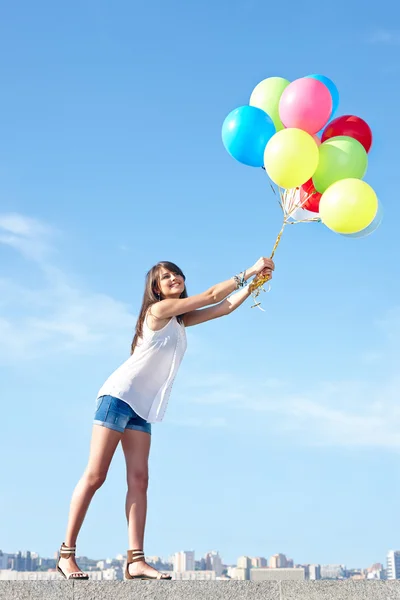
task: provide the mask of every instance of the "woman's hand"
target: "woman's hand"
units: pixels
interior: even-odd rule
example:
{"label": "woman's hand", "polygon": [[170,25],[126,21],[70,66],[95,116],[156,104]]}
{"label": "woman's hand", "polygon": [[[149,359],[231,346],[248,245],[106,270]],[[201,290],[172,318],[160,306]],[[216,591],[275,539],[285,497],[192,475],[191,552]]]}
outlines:
{"label": "woman's hand", "polygon": [[268,279],[272,279],[273,270],[268,268],[265,268],[257,274],[257,277],[261,278],[268,277]]}
{"label": "woman's hand", "polygon": [[262,272],[266,271],[265,272],[269,271],[272,277],[272,272],[275,268],[275,266],[273,260],[269,258],[263,257],[261,257],[248,271],[250,275],[267,274]]}

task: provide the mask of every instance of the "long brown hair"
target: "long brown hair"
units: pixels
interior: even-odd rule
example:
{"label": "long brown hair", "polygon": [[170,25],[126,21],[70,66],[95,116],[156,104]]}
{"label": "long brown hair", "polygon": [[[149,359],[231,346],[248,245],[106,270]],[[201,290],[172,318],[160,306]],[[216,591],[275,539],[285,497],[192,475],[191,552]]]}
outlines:
{"label": "long brown hair", "polygon": [[[132,355],[139,338],[141,338],[143,334],[143,323],[147,312],[150,306],[163,298],[155,291],[159,288],[160,274],[161,268],[166,269],[175,274],[182,276],[185,282],[185,276],[179,267],[173,263],[168,261],[161,261],[152,267],[148,272],[146,276],[145,288],[143,298],[141,309],[137,320],[135,334],[131,346],[131,353]],[[184,298],[188,297],[186,286],[179,297]],[[184,316],[180,314],[177,318],[178,322],[182,322]]]}

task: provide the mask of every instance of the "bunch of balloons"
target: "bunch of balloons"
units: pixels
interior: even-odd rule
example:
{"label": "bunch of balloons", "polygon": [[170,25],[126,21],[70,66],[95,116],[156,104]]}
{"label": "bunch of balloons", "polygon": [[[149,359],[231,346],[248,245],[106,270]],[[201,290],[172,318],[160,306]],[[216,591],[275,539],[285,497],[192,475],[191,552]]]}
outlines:
{"label": "bunch of balloons", "polygon": [[334,118],[339,104],[339,93],[335,84],[327,76],[314,74],[290,82],[282,77],[270,77],[260,82],[253,90],[249,104],[235,109],[226,118],[222,127],[223,144],[230,155],[243,164],[255,167],[264,167],[271,180],[283,190],[298,189],[301,209],[314,214],[331,230],[349,237],[362,237],[371,233],[380,226],[382,218],[382,208],[372,187],[362,180],[368,167],[368,156],[372,143],[372,132],[367,123],[358,116],[346,115]]}

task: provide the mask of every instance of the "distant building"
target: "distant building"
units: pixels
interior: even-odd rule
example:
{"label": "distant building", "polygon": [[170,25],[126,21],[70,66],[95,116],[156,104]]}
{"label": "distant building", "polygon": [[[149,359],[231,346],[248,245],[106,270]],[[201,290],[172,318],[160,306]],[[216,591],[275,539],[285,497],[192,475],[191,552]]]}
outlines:
{"label": "distant building", "polygon": [[237,563],[237,567],[239,568],[243,568],[247,569],[251,568],[251,558],[250,558],[246,556],[242,556],[238,558]]}
{"label": "distant building", "polygon": [[236,578],[242,580],[249,580],[250,578],[251,560],[251,558],[246,556],[242,556],[238,558],[237,563]]}
{"label": "distant building", "polygon": [[205,562],[206,570],[211,571],[215,571],[217,577],[221,577],[223,570],[222,561],[217,551],[212,551],[207,553],[205,557]]}
{"label": "distant building", "polygon": [[285,568],[288,566],[287,563],[287,559],[285,555],[283,554],[276,554],[272,556],[271,556],[269,560],[269,564],[270,568],[274,569],[281,568]]}
{"label": "distant building", "polygon": [[77,562],[79,566],[82,571],[86,572],[97,569],[97,565],[98,561],[93,559],[89,559],[88,557],[84,556],[80,556],[78,557],[77,558]]}
{"label": "distant building", "polygon": [[304,568],[286,568],[264,568],[250,569],[250,580],[255,582],[264,581],[268,581],[277,580],[281,581],[288,580],[295,581],[306,580],[306,573]]}
{"label": "distant building", "polygon": [[216,579],[216,575],[215,571],[205,571],[197,570],[199,571],[191,570],[192,571],[177,572],[175,571],[171,573],[173,580],[186,581],[210,581]]}
{"label": "distant building", "polygon": [[387,555],[387,579],[392,580],[396,579],[400,579],[400,551],[396,551],[390,550]]}
{"label": "distant building", "polygon": [[250,569],[247,569],[239,567],[234,567],[230,569],[232,570],[228,570],[228,575],[230,572],[230,576],[234,579],[242,581],[251,579],[250,578]]}
{"label": "distant building", "polygon": [[34,560],[30,551],[24,552],[19,551],[19,552],[10,556],[9,566],[10,566],[12,570],[19,571],[32,571],[36,569],[37,565],[37,558]]}
{"label": "distant building", "polygon": [[207,570],[207,565],[206,560],[204,557],[197,561],[196,559],[195,564],[195,570],[199,570],[203,571]]}
{"label": "distant building", "polygon": [[263,557],[255,557],[251,559],[251,566],[254,568],[266,568],[267,566],[267,560]]}
{"label": "distant building", "polygon": [[154,565],[155,564],[160,564],[163,562],[162,557],[158,556],[146,556],[146,562],[150,564],[150,563]]}
{"label": "distant building", "polygon": [[162,557],[156,556],[146,556],[146,561],[149,565],[154,567],[156,569],[162,571],[172,571],[173,567],[172,563],[166,562],[164,562]]}
{"label": "distant building", "polygon": [[38,562],[38,568],[43,571],[44,570],[55,569],[57,561],[55,559],[43,558],[39,557]]}
{"label": "distant building", "polygon": [[345,572],[346,570],[344,565],[321,565],[321,579],[341,579],[345,578]]}
{"label": "distant building", "polygon": [[38,571],[29,572],[27,571],[19,571],[12,569],[6,570],[0,570],[0,580],[27,581],[43,581],[60,580],[61,578],[59,573],[55,571],[46,572]]}
{"label": "distant building", "polygon": [[366,578],[366,573],[364,570],[360,569],[349,569],[351,570],[346,570],[345,576],[349,579],[356,580],[365,580]]}
{"label": "distant building", "polygon": [[366,569],[366,578],[374,580],[372,579],[382,580],[386,579],[386,573],[382,563],[375,563],[370,567]]}
{"label": "distant building", "polygon": [[382,580],[386,579],[386,574],[384,569],[381,570],[367,571],[366,578],[369,580]]}
{"label": "distant building", "polygon": [[[0,580],[31,581],[44,581],[61,580],[60,574],[56,571],[18,571],[9,569],[11,570],[0,570]],[[93,581],[112,580],[123,580],[122,569],[113,567],[102,571],[88,571],[89,579]]]}
{"label": "distant building", "polygon": [[311,564],[313,565],[309,565],[309,579],[312,580],[320,580],[321,578],[321,566],[318,564]]}
{"label": "distant building", "polygon": [[181,573],[189,571],[195,572],[195,555],[194,551],[182,551],[174,554],[173,559],[173,571],[176,573]]}

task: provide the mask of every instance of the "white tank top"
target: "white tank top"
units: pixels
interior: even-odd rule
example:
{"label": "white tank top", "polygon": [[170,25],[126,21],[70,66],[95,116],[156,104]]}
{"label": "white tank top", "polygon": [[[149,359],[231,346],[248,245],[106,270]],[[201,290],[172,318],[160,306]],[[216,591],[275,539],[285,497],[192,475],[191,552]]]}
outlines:
{"label": "white tank top", "polygon": [[119,398],[131,406],[138,415],[150,423],[162,421],[165,413],[173,383],[187,346],[185,327],[174,316],[160,331],[154,331],[149,328],[145,319],[143,325],[143,337],[139,339],[133,353],[106,381],[99,391],[98,396],[109,395]]}

